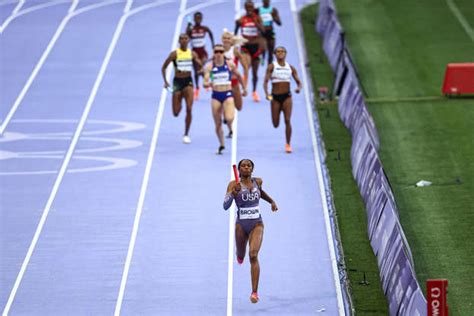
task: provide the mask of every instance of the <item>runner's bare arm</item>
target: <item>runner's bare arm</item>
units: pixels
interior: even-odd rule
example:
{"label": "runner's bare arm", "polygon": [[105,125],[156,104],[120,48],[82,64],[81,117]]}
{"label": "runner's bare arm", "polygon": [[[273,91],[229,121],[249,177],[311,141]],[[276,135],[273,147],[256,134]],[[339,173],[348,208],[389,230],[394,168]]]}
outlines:
{"label": "runner's bare arm", "polygon": [[278,11],[276,8],[273,8],[272,15],[273,19],[277,25],[281,26],[282,24]]}
{"label": "runner's bare arm", "polygon": [[270,80],[272,72],[273,72],[273,68],[274,68],[273,64],[269,64],[266,71],[263,84],[263,88],[267,99],[269,99],[270,95],[268,92],[268,81]]}
{"label": "runner's bare arm", "polygon": [[263,181],[261,178],[256,178],[256,181],[260,189],[261,193],[261,198],[271,204],[271,208],[273,212],[277,211],[278,209],[278,208],[275,201],[264,191],[262,187]]}
{"label": "runner's bare arm", "polygon": [[162,67],[162,75],[164,82],[164,87],[167,88],[170,86],[166,78],[166,70],[168,66],[172,61],[176,60],[176,51],[174,51],[170,53],[170,54],[163,64]]}
{"label": "runner's bare arm", "polygon": [[204,73],[204,80],[203,87],[207,89],[208,88],[211,86],[210,79],[210,74],[212,66],[212,64],[208,64],[206,68],[205,66]]}
{"label": "runner's bare arm", "polygon": [[237,19],[235,23],[234,35],[237,35],[238,33],[238,31],[241,25],[241,23],[240,19]]}
{"label": "runner's bare arm", "polygon": [[213,48],[215,44],[213,34],[209,27],[205,27],[206,32],[208,33],[211,40],[211,44]]}
{"label": "runner's bare arm", "polygon": [[292,71],[292,75],[294,79],[297,84],[297,88],[295,90],[296,93],[299,93],[301,91],[302,85],[297,72],[295,68],[294,67],[290,65]]}

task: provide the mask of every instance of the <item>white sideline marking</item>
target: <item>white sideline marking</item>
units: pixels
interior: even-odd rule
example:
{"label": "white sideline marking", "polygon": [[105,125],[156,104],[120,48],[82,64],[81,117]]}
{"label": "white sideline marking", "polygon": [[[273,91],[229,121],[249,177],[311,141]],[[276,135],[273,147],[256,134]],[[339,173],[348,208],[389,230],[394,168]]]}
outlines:
{"label": "white sideline marking", "polygon": [[[3,312],[3,316],[7,316],[10,309],[27,267],[37,243],[53,202],[59,189],[59,187],[65,174],[85,124],[100,85],[104,76],[106,70],[123,28],[127,15],[123,15],[118,24],[99,72],[85,108],[74,135],[61,167],[46,205],[25,258],[23,262],[20,270]],[[127,2],[134,0],[127,0]]]}
{"label": "white sideline marking", "polygon": [[[114,315],[116,316],[120,315],[122,305],[127,281],[130,267],[135,245],[142,212],[151,171],[158,138],[162,119],[164,111],[164,107],[167,96],[167,89],[163,88],[154,127],[151,143],[144,174],[135,216],[129,246],[122,276],[121,283],[115,309]],[[174,49],[178,40],[181,29],[182,22],[185,16],[191,12],[202,8],[224,2],[225,0],[211,1],[191,7],[185,10],[187,0],[181,0],[180,7],[180,12],[176,22],[175,30],[173,40],[171,46],[171,50]],[[172,68],[168,67],[166,73],[166,77],[169,82]]]}
{"label": "white sideline marking", "polygon": [[454,1],[455,0],[445,0],[448,5],[448,6],[452,12],[456,17],[472,41],[474,42],[474,31],[459,9],[456,5]]}
{"label": "white sideline marking", "polygon": [[67,15],[63,19],[61,23],[50,41],[48,45],[27,81],[25,85],[16,99],[12,107],[8,113],[6,117],[0,126],[0,136],[2,136],[22,101],[50,53],[66,26],[70,19],[78,15],[90,10],[97,9],[97,8],[115,3],[122,2],[116,0],[108,1],[88,6],[76,11],[75,10],[80,0],[74,0],[70,7]]}
{"label": "white sideline marking", "polygon": [[319,149],[313,124],[314,124],[313,115],[310,98],[309,97],[309,86],[308,86],[306,70],[304,62],[303,47],[301,36],[302,32],[298,16],[298,13],[295,0],[289,0],[292,13],[293,13],[294,28],[301,73],[304,87],[304,92],[306,104],[308,120],[311,133],[313,147],[313,151],[319,184],[320,189],[319,191],[321,198],[325,223],[328,246],[330,253],[330,257],[332,265],[334,283],[336,290],[339,315],[345,315],[344,305],[343,303],[341,287],[338,279],[339,274],[337,266],[337,259],[336,259],[332,233],[326,196],[325,195],[325,184],[322,175],[322,167],[320,159]]}

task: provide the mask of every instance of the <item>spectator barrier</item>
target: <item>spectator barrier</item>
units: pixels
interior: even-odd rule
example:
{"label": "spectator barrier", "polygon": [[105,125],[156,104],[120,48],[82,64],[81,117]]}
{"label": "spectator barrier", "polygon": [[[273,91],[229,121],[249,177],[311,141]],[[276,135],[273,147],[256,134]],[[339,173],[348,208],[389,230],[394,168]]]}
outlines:
{"label": "spectator barrier", "polygon": [[354,64],[344,41],[343,30],[338,19],[336,9],[332,0],[320,0],[316,29],[322,37],[324,50],[335,75],[333,90],[339,96],[338,103],[338,110],[343,124],[350,130],[352,137],[351,158],[353,175],[355,179],[366,207],[368,236],[373,250],[377,258],[382,285],[389,307],[390,315],[425,315],[427,310],[426,300],[416,278],[412,254],[399,220],[398,212],[394,196],[390,184],[378,155],[379,144],[379,138],[373,119],[366,106],[363,92]]}

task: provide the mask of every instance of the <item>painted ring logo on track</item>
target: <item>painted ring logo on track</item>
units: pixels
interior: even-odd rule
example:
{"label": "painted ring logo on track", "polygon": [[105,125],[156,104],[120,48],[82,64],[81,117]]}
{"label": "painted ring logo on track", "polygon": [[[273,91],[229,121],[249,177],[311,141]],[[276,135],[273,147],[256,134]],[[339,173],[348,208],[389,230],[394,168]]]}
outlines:
{"label": "painted ring logo on track", "polygon": [[[56,164],[56,169],[50,167],[51,163],[46,160],[57,160],[61,162],[64,158],[73,135],[74,129],[68,132],[56,131],[27,133],[19,132],[6,132],[0,138],[0,176],[17,175],[33,175],[56,174],[61,166]],[[102,137],[100,136],[135,131],[144,129],[146,125],[140,123],[124,121],[96,120],[88,120],[86,125],[88,129],[83,131],[76,149],[72,157],[71,165],[66,172],[71,173],[78,173],[100,171],[128,168],[136,165],[137,161],[133,159],[93,155],[95,153],[99,153],[126,150],[139,147],[144,144],[140,141],[122,138]],[[19,119],[11,122],[15,124],[41,124],[40,128],[57,129],[63,125],[76,125],[79,121],[66,119]],[[33,145],[24,146],[24,142],[33,142]],[[34,160],[34,163],[22,163],[26,160]],[[34,125],[37,130],[38,125]]]}

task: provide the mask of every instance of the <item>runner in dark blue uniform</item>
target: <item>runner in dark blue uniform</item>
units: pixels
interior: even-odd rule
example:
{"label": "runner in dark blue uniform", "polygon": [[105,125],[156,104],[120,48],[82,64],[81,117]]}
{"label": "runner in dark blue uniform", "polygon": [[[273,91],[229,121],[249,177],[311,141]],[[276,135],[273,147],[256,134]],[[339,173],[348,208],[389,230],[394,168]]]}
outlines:
{"label": "runner in dark blue uniform", "polygon": [[225,197],[223,206],[226,211],[230,207],[234,199],[237,207],[237,216],[235,228],[235,233],[237,253],[237,260],[239,264],[242,264],[245,256],[247,243],[249,243],[249,256],[251,267],[252,292],[250,299],[252,303],[257,303],[259,299],[257,292],[259,279],[260,269],[258,258],[258,254],[262,243],[264,227],[262,218],[259,208],[259,202],[260,198],[270,203],[272,211],[277,211],[278,207],[271,197],[262,189],[262,179],[251,177],[254,167],[254,163],[249,159],[243,159],[239,162],[238,167],[240,178],[240,182],[232,181],[228,184],[227,193]]}

